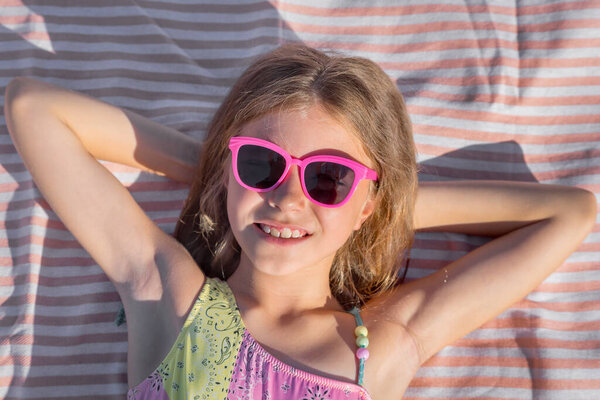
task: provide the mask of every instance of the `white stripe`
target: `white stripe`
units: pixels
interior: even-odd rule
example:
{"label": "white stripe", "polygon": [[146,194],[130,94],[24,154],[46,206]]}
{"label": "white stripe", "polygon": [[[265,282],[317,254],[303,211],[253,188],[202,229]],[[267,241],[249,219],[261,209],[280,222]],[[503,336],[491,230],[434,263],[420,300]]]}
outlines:
{"label": "white stripe", "polygon": [[450,158],[442,156],[428,160],[428,168],[435,167],[457,169],[462,169],[465,171],[497,172],[518,173],[532,173],[559,172],[563,170],[567,170],[579,168],[584,169],[590,167],[589,159],[568,160],[562,161],[555,161],[548,163],[519,163],[503,161],[494,161],[476,160],[468,158],[461,159],[456,157]]}
{"label": "white stripe", "polygon": [[521,359],[530,351],[536,358],[589,360],[596,360],[598,356],[593,350],[587,349],[578,350],[574,349],[547,348],[539,347],[533,349],[501,347],[457,347],[449,346],[442,349],[438,354],[441,357],[453,357],[457,356],[470,357],[515,357]]}
{"label": "white stripe", "polygon": [[[334,13],[335,8],[331,7],[323,10],[325,15],[320,16],[302,12],[281,9],[277,12],[283,20],[303,24],[330,27],[383,27],[387,26],[394,27],[411,26],[419,24],[431,24],[432,21],[439,22],[464,23],[479,23],[492,22],[513,26],[517,26],[515,18],[511,15],[497,14],[490,14],[486,12],[475,12],[467,13],[458,11],[454,12],[438,12],[418,13],[407,15],[375,15],[353,16],[327,15],[328,12]],[[560,19],[557,15],[556,20]]]}
{"label": "white stripe", "polygon": [[[129,192],[138,202],[143,201],[173,201],[177,199],[185,199],[189,191],[188,187],[178,190],[172,189],[168,190],[150,189],[141,191]],[[6,202],[6,203],[19,201],[38,200],[40,195],[39,189],[35,186],[31,188],[12,193],[0,193],[0,202]],[[143,182],[163,182],[169,178],[156,179],[152,179],[153,174],[147,173],[148,178],[141,178],[141,172],[135,173],[116,173],[119,177],[116,179],[138,183]],[[30,215],[32,206],[29,209],[11,210],[9,215],[14,219],[20,218]],[[24,227],[20,227],[19,230],[9,229],[0,231],[0,238],[5,238],[8,231],[19,232]],[[32,182],[25,175],[24,179],[19,181],[22,185],[27,181]],[[2,183],[15,182],[12,180],[8,181],[2,181]],[[1,212],[0,215],[6,215],[6,212]],[[5,159],[1,161],[5,164]]]}
{"label": "white stripe", "polygon": [[[590,232],[584,241],[584,243],[600,243],[600,232]],[[600,196],[599,192],[594,194],[597,199],[597,201]],[[598,266],[598,270],[600,271],[600,263]]]}
{"label": "white stripe", "polygon": [[443,77],[468,79],[469,76],[509,76],[515,78],[587,78],[594,75],[595,67],[574,67],[552,68],[552,61],[547,62],[545,68],[540,67],[536,68],[517,68],[505,65],[489,66],[484,65],[480,66],[473,65],[472,67],[454,67],[450,68],[444,64],[443,60],[435,59],[431,61],[433,66],[424,66],[417,70],[407,70],[403,63],[416,62],[422,62],[426,60],[412,60],[406,57],[397,69],[387,66],[383,69],[392,77],[398,79],[409,79],[417,77],[420,79]]}
{"label": "white stripe", "polygon": [[[340,34],[319,33],[297,30],[289,31],[303,41],[311,41],[329,43],[352,43],[364,45],[365,50],[358,50],[344,49],[344,53],[364,56],[375,61],[384,61],[389,57],[394,56],[393,52],[373,51],[368,51],[368,44],[379,45],[409,44],[413,46],[423,45],[425,49],[428,43],[442,44],[446,41],[463,40],[476,40],[495,39],[518,45],[513,32],[485,30],[466,31],[458,28],[450,30],[438,30],[423,32],[416,31],[407,33],[387,34],[352,34],[348,33]],[[597,37],[600,29],[590,28],[582,28],[578,29],[560,30],[560,40],[573,39],[585,39],[591,37]],[[523,47],[527,47],[527,41],[533,41],[552,42],[556,37],[547,32],[520,32],[519,37],[520,43],[523,43]],[[436,50],[425,52],[411,52],[401,53],[411,57],[415,54],[437,53],[439,50],[436,45]],[[498,46],[497,50],[505,51],[510,49]]]}
{"label": "white stripe", "polygon": [[[450,263],[457,260],[461,256],[457,256],[458,251],[438,250],[411,248],[411,259],[416,261],[420,259],[437,260],[446,261]],[[437,271],[427,268],[421,268],[414,264],[409,266],[408,275],[409,279],[419,279],[431,275]],[[598,253],[596,252],[575,252],[567,258],[567,262],[578,262],[593,261],[597,259]],[[598,271],[593,271],[589,274],[594,277],[598,277]],[[579,294],[584,294],[580,292],[564,292],[570,295]],[[557,296],[556,292],[550,292],[552,295]],[[550,283],[557,283],[556,281],[554,282],[547,282]],[[592,280],[596,282],[597,278]],[[599,296],[597,292],[595,296]],[[577,260],[578,258],[584,260]]]}
{"label": "white stripe", "polygon": [[[107,322],[102,322],[79,324],[69,324],[69,322],[65,322],[64,325],[56,326],[46,325],[41,323],[37,323],[33,325],[29,324],[18,324],[12,327],[13,336],[17,331],[19,335],[24,335],[47,336],[59,338],[67,341],[72,338],[75,342],[81,335],[112,334],[117,332],[116,324],[112,321]],[[65,347],[57,345],[54,347]]]}
{"label": "white stripe", "polygon": [[[532,301],[541,303],[548,302],[564,303],[581,302],[597,302],[600,297],[600,290],[591,291],[558,292],[542,292],[537,290],[527,295],[527,298]],[[598,259],[598,255],[595,255],[595,259]],[[597,277],[598,273],[595,274]]]}
{"label": "white stripe", "polygon": [[[210,40],[225,42],[228,41],[235,41],[240,39],[240,31],[215,31],[212,27],[206,30],[202,30],[202,26],[192,30],[188,29],[166,28],[162,28],[156,25],[145,23],[134,25],[115,25],[111,26],[97,25],[83,25],[72,23],[63,23],[59,24],[53,23],[33,23],[30,29],[28,25],[28,32],[33,32],[42,31],[43,26],[50,32],[55,35],[73,33],[81,37],[92,36],[97,37],[117,35],[127,35],[131,37],[154,35],[161,38],[159,40],[164,41],[167,37],[173,39],[192,39],[194,36],[205,41]],[[263,38],[266,35],[277,39],[281,28],[274,23],[273,26],[260,26],[242,31],[244,40]],[[3,24],[7,29],[14,30],[19,29],[22,24]]]}
{"label": "white stripe", "polygon": [[[440,387],[432,386],[425,388],[417,388],[409,387],[403,396],[408,397],[416,397],[425,399],[429,398],[436,399],[446,399],[451,400],[455,398],[460,399],[471,399],[500,398],[504,397],[508,400],[522,399],[523,400],[536,400],[540,399],[549,400],[586,400],[595,399],[600,397],[600,390],[594,389],[590,390],[584,389],[567,389],[561,390],[557,389],[553,390],[511,388],[488,386],[475,386],[476,376],[471,383],[461,387],[447,387],[443,383]],[[470,376],[476,375],[476,368]],[[524,378],[530,378],[529,375]]]}
{"label": "white stripe", "polygon": [[144,13],[140,14],[140,8],[135,6],[87,7],[72,7],[41,5],[35,7],[35,14],[23,7],[3,6],[2,16],[20,16],[39,15],[47,19],[58,18],[65,19],[69,17],[94,18],[100,22],[102,18],[110,19],[116,16],[121,18],[134,17],[137,24],[141,22],[152,26],[154,21],[161,22],[215,23],[219,23],[224,21],[240,23],[260,21],[266,18],[279,16],[279,12],[274,8],[266,8],[262,10],[241,12],[240,10],[236,11],[217,13],[205,12],[202,6],[191,7],[184,11],[179,11],[160,8],[144,7]]}
{"label": "white stripe", "polygon": [[[522,328],[503,328],[481,329],[476,330],[467,335],[466,338],[478,340],[493,340],[510,339],[517,342],[521,339],[533,340],[540,339],[560,340],[565,342],[564,346],[571,344],[585,344],[598,339],[597,337],[598,331],[573,331],[575,330],[564,331],[536,326],[534,330],[532,327]],[[529,335],[535,330],[535,335]],[[587,345],[582,347],[588,348],[591,346]],[[556,345],[561,347],[561,344]]]}
{"label": "white stripe", "polygon": [[44,278],[66,278],[86,276],[90,275],[105,274],[98,265],[82,266],[44,266],[42,269],[39,264],[27,264],[25,265],[17,265],[6,268],[7,267],[0,268],[0,277],[12,277],[16,279],[21,276],[34,275],[38,275]]}
{"label": "white stripe", "polygon": [[[203,48],[202,42],[198,41],[198,48],[187,49],[182,49],[170,43],[164,43],[160,42],[152,43],[122,43],[110,42],[88,43],[79,41],[63,40],[55,40],[54,43],[58,50],[80,53],[82,58],[86,57],[88,53],[94,54],[100,52],[111,52],[127,54],[161,56],[167,56],[175,54],[185,54],[185,57],[181,60],[190,58],[204,60],[223,60],[249,58],[254,58],[271,50],[275,47],[270,44],[256,44],[251,46],[247,43],[240,43],[240,47],[235,47],[220,49]],[[22,49],[22,40],[16,38],[13,40],[7,40],[2,43],[3,50],[10,51],[16,51]],[[21,59],[34,59],[29,55],[24,55]],[[69,83],[75,82],[70,79]],[[113,57],[112,60],[118,60]]]}
{"label": "white stripe", "polygon": [[[99,313],[114,312],[116,317],[121,305],[121,301],[104,301],[102,302],[94,302],[71,306],[48,306],[28,303],[17,306],[12,306],[2,305],[2,311],[8,316],[18,316],[25,313],[55,317],[63,317],[67,315],[75,316]],[[0,350],[4,348],[4,346],[0,346]],[[15,346],[15,344],[11,344],[11,346]]]}
{"label": "white stripe", "polygon": [[[460,110],[455,110],[454,117],[450,117],[420,114],[416,112],[411,112],[411,119],[413,124],[434,126],[442,128],[451,128],[461,130],[486,132],[496,134],[495,141],[501,141],[506,135],[517,136],[521,133],[528,136],[535,135],[542,137],[552,135],[567,135],[594,134],[600,131],[600,124],[591,123],[549,124],[540,125],[526,124],[518,124],[475,120],[463,119]],[[586,142],[588,151],[591,142]],[[587,116],[588,120],[593,114]],[[445,106],[439,109],[445,110]],[[436,138],[442,140],[441,136]],[[454,139],[457,140],[465,140],[463,139]],[[410,110],[411,103],[408,108]],[[468,124],[464,123],[468,120]],[[561,146],[566,145],[561,143]]]}
{"label": "white stripe", "polygon": [[[49,346],[37,344],[33,345],[11,344],[12,351],[8,354],[9,349],[4,346],[0,347],[0,355],[5,356],[9,354],[16,356],[28,356],[34,354],[41,357],[48,356],[68,356],[84,354],[97,353],[109,351],[112,353],[115,352],[127,352],[127,341],[122,342],[100,343],[76,344],[65,346]],[[126,331],[121,325],[122,331]]]}
{"label": "white stripe", "polygon": [[134,99],[128,97],[118,96],[99,96],[98,99],[119,106],[117,107],[136,108],[141,108],[148,111],[153,110],[159,110],[168,107],[199,107],[216,108],[220,105],[218,102],[197,100],[181,100],[163,99],[145,100],[136,98]]}
{"label": "white stripe", "polygon": [[[90,296],[93,298],[94,295],[100,296],[106,293],[113,292],[115,289],[113,284],[107,280],[102,282],[86,283],[82,282],[75,285],[71,284],[65,284],[57,286],[47,286],[43,284],[35,283],[25,283],[12,287],[6,287],[0,286],[0,296],[20,296],[31,295],[35,297],[39,296],[43,296],[49,299],[59,299],[64,297],[73,299],[78,296]],[[81,280],[86,279],[82,275]]]}
{"label": "white stripe", "polygon": [[[7,387],[6,397],[10,396],[22,399],[47,399],[54,396],[64,398],[68,397],[81,398],[90,398],[90,396],[96,396],[119,395],[124,396],[127,389],[127,384],[114,383],[104,384],[69,385],[56,385],[35,387],[17,386]],[[106,375],[113,376],[120,373],[124,373],[123,368],[118,369],[110,369]],[[98,381],[104,378],[98,377]],[[72,369],[77,369],[73,365]]]}
{"label": "white stripe", "polygon": [[[457,118],[460,118],[461,112],[465,111],[470,112],[485,112],[493,114],[492,118],[497,115],[501,116],[524,117],[552,116],[559,118],[564,116],[581,115],[586,115],[591,116],[595,114],[594,110],[599,106],[595,104],[553,105],[555,106],[541,105],[543,106],[507,105],[500,103],[492,103],[471,101],[467,102],[456,101],[456,102],[433,99],[428,97],[415,96],[410,98],[410,104],[413,106],[418,106],[442,109],[446,112],[451,111],[457,111]],[[474,118],[481,118],[479,115]],[[467,115],[466,119],[470,119]]]}
{"label": "white stripe", "polygon": [[[38,235],[53,239],[68,240],[75,240],[73,235],[67,229],[49,228],[42,226],[39,224],[30,223],[19,228],[4,230],[11,233],[1,237],[3,238],[18,237],[25,235]],[[5,221],[16,221],[33,216],[32,209],[37,210],[42,208],[33,207],[12,211],[8,213],[0,213],[0,217]],[[146,213],[150,218],[178,217],[181,209],[178,207],[174,208],[165,208],[164,210],[148,211]],[[142,201],[152,201],[153,193],[159,193],[162,197],[165,192],[170,193],[169,191],[163,191],[158,190],[147,192],[150,197],[148,200],[140,199],[141,194],[137,193],[133,193],[133,197],[138,203]],[[180,201],[182,205],[188,194],[182,193],[179,198],[168,198],[169,201]],[[4,255],[8,257],[15,254],[10,252],[8,248],[4,249],[0,248],[0,256]],[[40,215],[39,218],[43,218],[47,221],[56,221],[60,218],[50,218],[46,215]],[[14,247],[16,248],[27,246],[30,244],[22,244]],[[13,232],[23,232],[19,236]]]}
{"label": "white stripe", "polygon": [[38,366],[30,369],[18,365],[0,366],[0,377],[9,377],[13,376],[18,377],[53,377],[89,375],[89,374],[102,375],[109,373],[116,373],[121,369],[126,362],[115,361],[111,362],[106,361],[100,364],[98,363],[78,363],[76,368],[69,364],[65,365],[58,365]]}
{"label": "white stripe", "polygon": [[[414,134],[417,145],[430,145],[443,148],[446,147],[448,152],[471,146],[478,146],[468,150],[479,151],[483,155],[488,151],[492,151],[494,154],[503,155],[523,154],[525,158],[535,155],[551,155],[558,154],[565,155],[576,152],[586,152],[595,147],[600,147],[600,141],[585,141],[565,143],[558,143],[554,144],[548,143],[531,144],[525,143],[497,142],[492,143],[455,137],[437,136],[437,134]],[[439,156],[422,152],[418,152],[418,159],[420,163]],[[543,133],[531,132],[529,126],[527,126],[527,134],[543,135]],[[587,158],[588,165],[595,165],[594,159]],[[588,133],[588,137],[592,138],[593,133]],[[487,146],[493,146],[488,149]]]}
{"label": "white stripe", "polygon": [[[479,96],[488,95],[502,95],[518,97],[515,104],[505,106],[519,110],[521,107],[519,103],[524,101],[528,101],[528,98],[555,98],[559,102],[561,98],[589,96],[593,98],[597,101],[600,91],[600,85],[576,86],[542,86],[536,87],[532,86],[522,87],[515,86],[508,84],[488,84],[484,83],[485,77],[479,80],[483,82],[479,84],[469,84],[466,76],[465,83],[456,85],[450,84],[447,85],[434,83],[421,82],[413,84],[408,83],[399,85],[400,91],[429,91],[437,93],[461,95],[462,94],[471,94],[475,93]],[[491,107],[494,104],[484,103]],[[560,104],[555,107],[565,107]],[[498,106],[504,105],[501,103]]]}
{"label": "white stripe", "polygon": [[457,366],[445,367],[431,366],[420,368],[417,372],[416,377],[456,377],[471,376],[474,370],[477,369],[477,376],[506,377],[523,378],[532,374],[537,378],[563,380],[566,376],[570,379],[589,379],[594,377],[594,373],[589,369],[579,368],[560,368],[532,369],[528,367],[488,366],[481,365],[476,367],[472,366],[465,367]]}
{"label": "white stripe", "polygon": [[[600,280],[597,280],[599,276],[598,271],[599,273],[600,269],[598,270],[590,270],[571,272],[562,272],[558,271],[554,273],[543,282],[548,283],[562,283],[585,282],[592,282],[597,281],[600,285]],[[597,295],[600,294],[598,291]]]}

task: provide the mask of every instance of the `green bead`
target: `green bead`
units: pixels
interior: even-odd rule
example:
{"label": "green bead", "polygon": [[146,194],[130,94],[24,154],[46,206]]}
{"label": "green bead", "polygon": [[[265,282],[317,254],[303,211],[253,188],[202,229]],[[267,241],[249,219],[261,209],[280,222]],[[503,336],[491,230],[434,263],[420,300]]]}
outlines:
{"label": "green bead", "polygon": [[365,348],[369,345],[369,340],[368,338],[363,336],[359,336],[358,338],[357,336],[356,342],[357,346]]}
{"label": "green bead", "polygon": [[366,327],[362,325],[356,327],[354,332],[356,337],[362,336],[367,337],[368,335],[368,331]]}

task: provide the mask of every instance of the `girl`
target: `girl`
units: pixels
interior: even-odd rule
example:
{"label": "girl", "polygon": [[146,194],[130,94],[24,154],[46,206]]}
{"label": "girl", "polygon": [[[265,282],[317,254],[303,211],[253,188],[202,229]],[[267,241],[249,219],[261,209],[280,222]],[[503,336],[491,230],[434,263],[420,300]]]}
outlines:
{"label": "girl", "polygon": [[[13,79],[6,91],[5,113],[11,137],[39,189],[73,235],[104,270],[121,296],[127,317],[129,399],[177,398],[216,399],[262,398],[279,399],[400,399],[420,365],[448,344],[482,325],[533,290],[577,248],[593,227],[596,214],[596,199],[589,191],[565,186],[495,181],[430,182],[418,184],[415,148],[403,98],[385,73],[370,60],[328,54],[300,45],[286,45],[258,59],[239,79],[215,115],[202,146],[189,137],[133,113],[31,78]],[[119,182],[94,159],[124,163],[192,184],[173,239],[150,221]],[[415,230],[439,230],[494,236],[493,240],[425,278],[398,285],[397,275],[403,251],[411,248]]]}

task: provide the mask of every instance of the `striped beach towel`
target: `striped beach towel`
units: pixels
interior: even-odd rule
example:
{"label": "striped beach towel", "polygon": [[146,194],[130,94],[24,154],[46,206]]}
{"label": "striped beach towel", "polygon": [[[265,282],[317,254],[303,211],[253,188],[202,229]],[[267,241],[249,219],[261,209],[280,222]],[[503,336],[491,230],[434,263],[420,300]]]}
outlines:
{"label": "striped beach towel", "polygon": [[[370,58],[380,64],[404,95],[411,114],[423,180],[495,179],[562,184],[581,187],[600,195],[600,1],[532,0],[527,2],[447,0],[368,1],[300,0],[89,0],[81,3],[64,0],[0,0],[0,94],[14,76],[28,75],[81,92],[134,111],[200,139],[210,119],[236,78],[258,56],[285,42],[301,41],[315,47]],[[1,257],[0,276],[0,398],[8,400],[86,398],[123,399],[127,391],[127,325],[113,322],[121,303],[116,291],[95,261],[85,252],[41,196],[12,143],[4,116],[0,116]],[[600,400],[600,236],[598,225],[581,246],[530,295],[493,320],[439,352],[419,369],[404,399]],[[190,187],[127,166],[101,161],[130,191],[133,197],[160,228],[171,235]],[[490,240],[482,237],[446,233],[419,233],[413,247],[407,280],[425,276]]]}

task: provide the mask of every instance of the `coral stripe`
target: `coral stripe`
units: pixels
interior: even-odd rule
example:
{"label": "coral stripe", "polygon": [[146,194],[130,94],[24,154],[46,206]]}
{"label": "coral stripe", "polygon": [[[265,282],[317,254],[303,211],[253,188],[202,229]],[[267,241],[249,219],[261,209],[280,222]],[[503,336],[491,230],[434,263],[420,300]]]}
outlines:
{"label": "coral stripe", "polygon": [[536,107],[586,105],[591,105],[600,104],[600,96],[572,96],[550,97],[517,96],[513,96],[494,94],[480,94],[476,95],[444,93],[437,92],[429,90],[419,90],[415,91],[407,91],[403,93],[406,97],[429,98],[451,102],[473,103],[473,102],[493,104],[503,104],[511,106]]}
{"label": "coral stripe", "polygon": [[[463,39],[447,39],[443,41],[428,41],[397,44],[382,44],[350,40],[342,42],[337,42],[318,40],[311,40],[304,42],[311,46],[321,48],[334,48],[342,50],[347,50],[387,54],[399,54],[437,52],[449,52],[455,50],[505,49],[517,52],[522,52],[530,50],[555,50],[581,48],[587,49],[600,47],[600,39],[568,39],[546,40],[527,40],[517,41],[496,38],[475,40]],[[539,58],[529,56],[521,59],[534,60]],[[506,59],[518,60],[518,58],[510,58],[505,55]]]}
{"label": "coral stripe", "polygon": [[[288,20],[287,24],[290,30],[301,33],[308,33],[338,36],[353,35],[389,36],[400,35],[413,35],[417,33],[427,33],[453,31],[497,31],[517,34],[517,25],[488,21],[449,21],[395,25],[345,26],[306,24]],[[575,19],[536,24],[522,24],[518,26],[519,33],[528,32],[554,32],[571,29],[597,29],[598,20],[592,19],[583,19]]]}
{"label": "coral stripe", "polygon": [[45,23],[43,16],[32,13],[27,14],[17,15],[0,15],[0,24],[19,24],[40,23]]}
{"label": "coral stripe", "polygon": [[560,331],[600,331],[600,321],[579,321],[575,320],[567,321],[557,321],[547,318],[534,318],[536,319],[514,316],[508,317],[499,317],[489,321],[480,327],[480,329],[524,329],[522,328],[530,329],[539,328],[550,329]]}
{"label": "coral stripe", "polygon": [[491,357],[481,355],[476,357],[472,356],[446,356],[438,355],[428,360],[423,366],[428,367],[483,367],[487,366],[492,367],[540,368],[556,369],[581,368],[592,368],[597,367],[597,360],[592,359],[554,358],[528,357],[529,358],[495,356]]}
{"label": "coral stripe", "polygon": [[593,350],[600,347],[600,340],[571,341],[555,339],[550,339],[535,337],[526,337],[520,336],[517,338],[493,338],[478,339],[464,338],[452,343],[452,347],[459,348],[477,348],[481,347],[490,348],[521,348],[525,347],[530,348],[559,349],[588,350]]}
{"label": "coral stripe", "polygon": [[[437,377],[433,378],[427,377],[416,377],[411,382],[411,387],[441,387],[452,388],[475,387],[490,387],[519,388],[533,390],[565,390],[600,389],[600,380],[596,379],[560,379],[522,378],[495,376],[491,377],[483,376],[460,376],[456,377]],[[472,378],[476,378],[475,382]]]}

